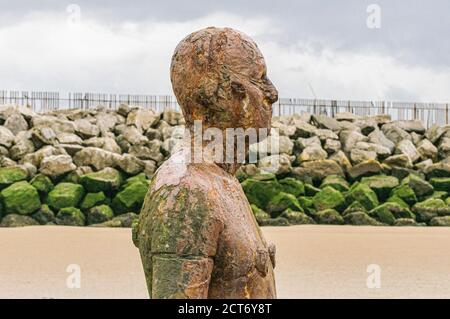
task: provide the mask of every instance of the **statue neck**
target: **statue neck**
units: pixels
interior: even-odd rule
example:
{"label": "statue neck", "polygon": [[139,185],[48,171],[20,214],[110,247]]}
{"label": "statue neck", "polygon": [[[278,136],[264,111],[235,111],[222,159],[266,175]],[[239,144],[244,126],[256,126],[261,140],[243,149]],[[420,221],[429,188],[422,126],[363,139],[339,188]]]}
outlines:
{"label": "statue neck", "polygon": [[188,149],[190,152],[190,163],[214,163],[230,174],[234,175],[238,169],[245,161],[248,150],[248,146],[245,142],[240,148],[235,138],[231,141],[227,141],[225,131],[215,128],[207,134],[196,134],[191,131],[193,130],[186,130],[183,143],[183,147]]}

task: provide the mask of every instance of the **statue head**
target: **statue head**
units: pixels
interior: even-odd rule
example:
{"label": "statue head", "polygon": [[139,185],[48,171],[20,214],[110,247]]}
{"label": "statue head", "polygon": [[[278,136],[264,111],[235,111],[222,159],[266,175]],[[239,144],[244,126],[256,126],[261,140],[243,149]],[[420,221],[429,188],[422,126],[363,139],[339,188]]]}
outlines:
{"label": "statue head", "polygon": [[229,128],[266,128],[270,130],[272,111],[272,104],[278,100],[277,90],[267,77],[265,61],[255,42],[243,33],[229,28],[220,28],[210,27],[190,34],[179,43],[174,52],[171,65],[171,78],[173,89],[186,121],[186,126],[191,128],[196,120],[202,121],[203,127],[215,127],[223,130]]}

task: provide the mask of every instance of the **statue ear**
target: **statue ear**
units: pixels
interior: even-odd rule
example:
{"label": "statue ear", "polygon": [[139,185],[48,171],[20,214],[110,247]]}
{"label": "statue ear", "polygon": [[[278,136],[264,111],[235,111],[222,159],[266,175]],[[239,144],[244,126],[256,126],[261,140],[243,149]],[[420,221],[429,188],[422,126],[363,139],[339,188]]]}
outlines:
{"label": "statue ear", "polygon": [[196,100],[197,98],[198,103],[204,107],[212,107],[216,100],[217,85],[218,87],[217,82],[209,78],[205,77],[199,84],[197,91],[197,95]]}
{"label": "statue ear", "polygon": [[232,81],[231,84],[231,88],[232,94],[240,99],[244,99],[246,95],[246,90],[244,86],[239,82],[235,81]]}

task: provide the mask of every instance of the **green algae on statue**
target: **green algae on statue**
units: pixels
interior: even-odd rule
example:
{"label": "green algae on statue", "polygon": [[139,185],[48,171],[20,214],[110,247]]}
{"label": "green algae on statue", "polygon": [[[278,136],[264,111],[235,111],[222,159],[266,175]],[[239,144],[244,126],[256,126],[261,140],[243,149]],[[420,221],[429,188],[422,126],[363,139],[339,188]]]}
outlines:
{"label": "green algae on statue", "polygon": [[[233,136],[233,146],[237,151],[232,161],[220,162],[208,157],[208,151],[202,161],[192,161],[191,147],[193,143],[194,123],[200,121],[204,128],[213,128],[222,132],[233,128],[270,130],[272,105],[278,99],[277,91],[266,75],[266,67],[264,59],[256,44],[246,35],[232,29],[211,27],[190,34],[178,45],[172,58],[171,71],[172,86],[186,121],[186,142],[157,171],[150,184],[139,219],[133,228],[133,241],[140,251],[150,298],[276,298],[273,268],[275,264],[275,249],[273,245],[268,245],[263,237],[241,186],[234,175],[241,163],[239,159],[246,155],[251,141],[247,140],[243,151],[238,150]],[[207,145],[201,144],[203,150]]]}

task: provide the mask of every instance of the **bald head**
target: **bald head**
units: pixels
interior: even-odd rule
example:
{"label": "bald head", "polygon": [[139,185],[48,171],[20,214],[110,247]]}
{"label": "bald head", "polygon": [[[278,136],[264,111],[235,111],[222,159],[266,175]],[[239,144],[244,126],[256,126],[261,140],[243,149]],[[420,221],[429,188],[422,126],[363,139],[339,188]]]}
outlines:
{"label": "bald head", "polygon": [[243,33],[229,28],[219,28],[211,27],[194,32],[189,35],[178,44],[172,57],[171,72],[171,79],[174,92],[181,107],[188,126],[192,125],[195,120],[201,120],[205,126],[222,128],[221,129],[238,127],[247,128],[253,127],[258,128],[270,127],[271,115],[271,106],[277,99],[277,91],[266,75],[266,67],[264,59],[255,42]]}

